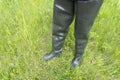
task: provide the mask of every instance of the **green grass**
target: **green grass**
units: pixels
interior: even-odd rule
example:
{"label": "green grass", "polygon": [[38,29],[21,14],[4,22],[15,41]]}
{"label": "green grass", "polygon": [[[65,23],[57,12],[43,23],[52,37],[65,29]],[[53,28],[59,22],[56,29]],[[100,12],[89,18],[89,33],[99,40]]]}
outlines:
{"label": "green grass", "polygon": [[80,68],[75,69],[74,71],[70,71],[69,69],[71,61],[73,57],[74,47],[73,24],[72,24],[64,46],[63,55],[59,58],[55,58],[49,62],[45,62],[43,59],[43,55],[51,50],[51,34],[52,16],[53,0],[4,0],[0,0],[0,80],[119,80],[120,78],[120,26],[120,1],[118,0],[105,0],[100,12],[94,24],[92,29],[89,34],[89,42],[85,51],[85,53],[83,57],[83,62]]}

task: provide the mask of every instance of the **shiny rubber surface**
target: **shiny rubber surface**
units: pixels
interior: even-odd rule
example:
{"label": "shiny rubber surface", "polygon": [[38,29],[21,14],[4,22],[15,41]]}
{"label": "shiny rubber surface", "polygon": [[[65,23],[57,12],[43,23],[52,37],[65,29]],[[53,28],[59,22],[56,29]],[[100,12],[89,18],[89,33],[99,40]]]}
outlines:
{"label": "shiny rubber surface", "polygon": [[72,63],[71,67],[74,68],[79,65],[82,59],[81,59],[83,54],[88,41],[88,34],[91,28],[98,13],[103,2],[103,0],[55,0],[54,3],[53,17],[52,34],[52,49],[51,51],[53,52],[48,53],[46,58],[49,60],[50,59],[52,59],[56,55],[63,52],[62,51],[62,50],[66,36],[67,36],[70,24],[72,23],[73,19],[75,19],[74,33],[75,39],[75,49],[74,60],[73,58],[71,65]]}

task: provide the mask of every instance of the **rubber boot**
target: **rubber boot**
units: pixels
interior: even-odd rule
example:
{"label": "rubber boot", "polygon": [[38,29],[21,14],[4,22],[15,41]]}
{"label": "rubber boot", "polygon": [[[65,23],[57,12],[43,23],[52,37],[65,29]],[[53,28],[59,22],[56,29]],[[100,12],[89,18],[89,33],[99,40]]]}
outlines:
{"label": "rubber boot", "polygon": [[44,55],[44,60],[46,60],[46,61],[51,59],[56,56],[59,56],[62,52],[62,50],[66,36],[68,32],[69,25],[70,25],[73,19],[74,13],[74,5],[73,1],[67,0],[56,0],[54,1],[54,5],[53,20],[52,35],[52,50],[51,52]]}
{"label": "rubber boot", "polygon": [[77,1],[76,1],[75,5],[76,11],[75,9],[76,13],[75,11],[76,16],[75,23],[75,30],[74,28],[75,32],[74,30],[75,42],[75,52],[74,57],[71,64],[71,69],[73,69],[81,64],[83,54],[88,41],[88,34],[93,24],[96,17],[103,2],[103,0],[79,0]]}

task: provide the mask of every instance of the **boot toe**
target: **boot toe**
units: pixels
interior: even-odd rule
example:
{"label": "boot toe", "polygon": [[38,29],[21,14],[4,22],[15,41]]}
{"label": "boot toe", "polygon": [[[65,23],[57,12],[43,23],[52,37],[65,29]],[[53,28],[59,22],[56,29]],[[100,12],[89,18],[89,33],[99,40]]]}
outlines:
{"label": "boot toe", "polygon": [[55,57],[60,57],[61,53],[57,53],[51,52],[53,53],[45,54],[44,56],[44,60],[47,61]]}
{"label": "boot toe", "polygon": [[71,65],[71,69],[74,69],[78,66],[80,66],[81,60],[82,59],[80,59],[76,58],[78,59],[73,59]]}
{"label": "boot toe", "polygon": [[75,69],[76,67],[80,65],[78,62],[72,62],[71,67],[71,69]]}
{"label": "boot toe", "polygon": [[50,60],[53,56],[52,54],[45,54],[44,57],[45,62],[46,61]]}

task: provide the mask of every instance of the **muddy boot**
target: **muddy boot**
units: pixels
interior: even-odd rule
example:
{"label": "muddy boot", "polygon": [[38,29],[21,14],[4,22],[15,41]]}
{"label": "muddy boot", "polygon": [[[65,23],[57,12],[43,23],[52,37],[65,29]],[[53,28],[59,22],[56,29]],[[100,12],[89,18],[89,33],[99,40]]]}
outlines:
{"label": "muddy boot", "polygon": [[76,10],[75,8],[76,13],[75,11],[76,16],[75,19],[76,17],[75,24],[75,30],[74,28],[75,32],[74,30],[75,42],[75,52],[74,57],[71,64],[71,69],[74,69],[75,67],[80,65],[81,64],[82,56],[83,54],[88,41],[88,34],[93,24],[96,17],[103,2],[103,0],[77,0],[75,4],[75,6]]}

